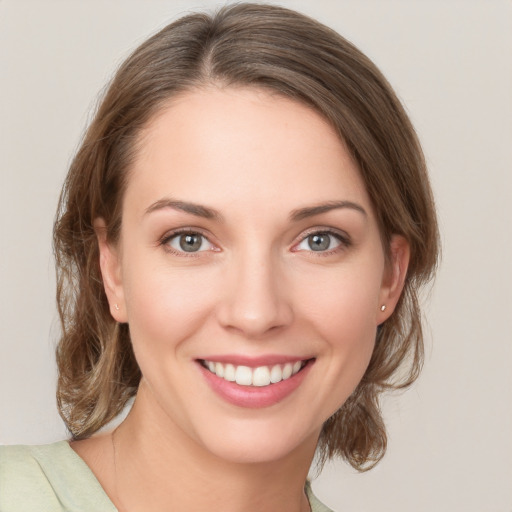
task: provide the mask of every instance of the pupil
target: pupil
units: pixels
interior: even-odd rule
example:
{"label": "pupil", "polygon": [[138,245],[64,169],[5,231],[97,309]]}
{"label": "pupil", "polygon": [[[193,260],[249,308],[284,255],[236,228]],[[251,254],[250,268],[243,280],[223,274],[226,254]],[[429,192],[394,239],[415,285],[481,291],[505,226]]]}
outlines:
{"label": "pupil", "polygon": [[201,246],[201,236],[196,234],[188,234],[180,236],[180,246],[184,251],[189,252],[194,252],[198,250]]}
{"label": "pupil", "polygon": [[314,251],[322,251],[328,249],[330,244],[330,240],[329,235],[325,234],[315,234],[308,237],[308,241],[310,248]]}

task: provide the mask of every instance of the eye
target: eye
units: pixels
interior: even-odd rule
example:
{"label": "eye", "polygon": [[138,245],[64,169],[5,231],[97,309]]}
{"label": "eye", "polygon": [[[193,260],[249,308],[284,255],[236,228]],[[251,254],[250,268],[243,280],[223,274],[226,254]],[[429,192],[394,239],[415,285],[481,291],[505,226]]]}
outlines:
{"label": "eye", "polygon": [[180,253],[192,253],[213,250],[214,248],[213,244],[202,234],[195,232],[183,232],[172,235],[164,240],[163,244],[167,246],[174,251]]}
{"label": "eye", "polygon": [[321,231],[308,234],[294,249],[298,251],[304,251],[323,252],[335,250],[345,242],[346,246],[348,243],[339,234],[326,231]]}

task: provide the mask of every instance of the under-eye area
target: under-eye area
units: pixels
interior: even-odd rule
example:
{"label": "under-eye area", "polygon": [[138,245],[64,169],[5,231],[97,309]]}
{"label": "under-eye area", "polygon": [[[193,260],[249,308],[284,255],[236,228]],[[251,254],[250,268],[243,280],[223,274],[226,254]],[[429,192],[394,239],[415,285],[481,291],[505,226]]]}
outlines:
{"label": "under-eye area", "polygon": [[239,385],[260,387],[267,386],[281,382],[289,379],[304,369],[309,364],[314,363],[314,358],[309,359],[265,366],[253,367],[245,366],[206,360],[199,360],[200,364],[218,377],[230,382],[235,382]]}

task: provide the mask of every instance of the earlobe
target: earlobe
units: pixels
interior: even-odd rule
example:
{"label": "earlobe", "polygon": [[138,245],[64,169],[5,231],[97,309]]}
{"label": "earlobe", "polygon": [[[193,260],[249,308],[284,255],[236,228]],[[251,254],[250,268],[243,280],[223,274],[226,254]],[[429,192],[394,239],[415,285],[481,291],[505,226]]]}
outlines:
{"label": "earlobe", "polygon": [[105,222],[102,218],[97,218],[94,222],[94,227],[98,242],[99,252],[99,263],[105,291],[109,304],[111,315],[117,322],[122,323],[127,322],[125,310],[124,294],[122,285],[120,261],[118,250],[107,240],[107,230]]}
{"label": "earlobe", "polygon": [[384,275],[379,298],[379,310],[377,316],[377,325],[381,324],[390,317],[394,310],[402,293],[405,282],[410,256],[410,246],[407,240],[403,236],[397,235],[393,235],[391,239],[389,250],[389,258]]}

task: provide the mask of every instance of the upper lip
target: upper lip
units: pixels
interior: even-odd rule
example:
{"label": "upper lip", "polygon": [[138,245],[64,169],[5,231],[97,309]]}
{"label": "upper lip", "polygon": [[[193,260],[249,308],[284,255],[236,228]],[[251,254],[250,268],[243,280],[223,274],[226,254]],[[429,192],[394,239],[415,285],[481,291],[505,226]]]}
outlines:
{"label": "upper lip", "polygon": [[223,363],[224,364],[232,364],[235,366],[245,366],[253,368],[264,366],[270,366],[278,364],[294,363],[298,361],[306,361],[313,358],[310,356],[296,356],[273,354],[263,355],[254,357],[245,355],[227,354],[222,355],[212,355],[199,358],[197,359],[200,360]]}

